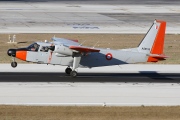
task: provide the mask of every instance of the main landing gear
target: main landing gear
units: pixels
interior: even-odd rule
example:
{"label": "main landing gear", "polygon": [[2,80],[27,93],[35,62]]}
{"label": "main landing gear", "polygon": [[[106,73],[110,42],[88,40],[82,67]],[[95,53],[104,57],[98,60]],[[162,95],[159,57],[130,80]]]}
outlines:
{"label": "main landing gear", "polygon": [[65,71],[66,73],[67,74],[74,78],[75,77],[77,77],[78,73],[74,70],[77,68],[78,68],[81,58],[81,54],[74,54],[73,59],[73,64],[72,69],[69,67],[67,67]]}
{"label": "main landing gear", "polygon": [[72,70],[70,67],[68,67],[65,69],[65,73],[69,75],[70,75],[70,74]]}
{"label": "main landing gear", "polygon": [[77,72],[75,71],[71,71],[70,76],[74,78],[75,77],[77,76]]}
{"label": "main landing gear", "polygon": [[72,69],[69,67],[68,66],[65,70],[65,72],[68,76],[69,75],[74,78],[75,77],[77,76],[77,72],[74,70],[73,72]]}

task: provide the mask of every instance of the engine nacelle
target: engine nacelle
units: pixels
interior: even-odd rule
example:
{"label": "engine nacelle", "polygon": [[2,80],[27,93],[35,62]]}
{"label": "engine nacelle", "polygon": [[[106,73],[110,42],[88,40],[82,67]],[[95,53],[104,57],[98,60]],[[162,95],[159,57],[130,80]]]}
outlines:
{"label": "engine nacelle", "polygon": [[66,47],[62,45],[55,45],[54,53],[55,52],[60,54],[72,56],[73,55],[73,51],[67,47]]}

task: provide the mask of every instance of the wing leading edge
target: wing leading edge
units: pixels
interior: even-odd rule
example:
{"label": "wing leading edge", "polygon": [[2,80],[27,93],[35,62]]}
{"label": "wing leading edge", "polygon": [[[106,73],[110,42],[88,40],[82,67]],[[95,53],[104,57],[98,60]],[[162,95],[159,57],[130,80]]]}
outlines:
{"label": "wing leading edge", "polygon": [[69,49],[75,50],[81,52],[86,52],[84,53],[93,52],[99,52],[100,50],[87,47],[84,47],[80,46],[80,45],[77,40],[73,40],[61,38],[52,38],[53,41],[57,44],[62,44],[66,47],[71,48]]}

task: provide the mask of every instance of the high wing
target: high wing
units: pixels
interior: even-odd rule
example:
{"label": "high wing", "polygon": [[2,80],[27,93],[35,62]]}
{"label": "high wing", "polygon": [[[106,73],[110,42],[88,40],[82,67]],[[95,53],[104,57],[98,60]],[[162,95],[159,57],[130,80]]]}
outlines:
{"label": "high wing", "polygon": [[72,75],[70,76],[77,76],[77,72],[75,71],[76,67],[77,69],[81,60],[82,54],[92,52],[99,52],[100,50],[88,47],[82,46],[80,46],[82,45],[78,43],[78,41],[71,40],[62,38],[54,38],[56,37],[52,38],[53,41],[55,45],[55,51],[60,54],[68,55],[72,55],[73,59],[73,63],[71,72],[68,72]]}
{"label": "high wing", "polygon": [[80,46],[82,45],[78,43],[78,40],[73,40],[61,38],[52,38],[53,42],[56,44],[63,44],[63,46],[67,47],[73,50],[75,50],[79,52],[86,52],[84,53],[91,52],[99,52],[100,50],[88,47],[82,46]]}
{"label": "high wing", "polygon": [[57,38],[53,37],[52,39],[55,44],[62,44],[66,46],[72,45],[79,46],[80,44],[79,45],[78,40],[73,40],[61,38]]}
{"label": "high wing", "polygon": [[99,52],[101,50],[89,48],[88,47],[76,46],[69,46],[69,48],[77,51],[84,52]]}

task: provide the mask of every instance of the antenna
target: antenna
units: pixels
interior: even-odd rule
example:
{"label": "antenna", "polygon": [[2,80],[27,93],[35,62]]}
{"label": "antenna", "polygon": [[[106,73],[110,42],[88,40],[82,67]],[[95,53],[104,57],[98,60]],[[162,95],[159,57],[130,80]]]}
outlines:
{"label": "antenna", "polygon": [[86,41],[86,40],[82,42],[79,46],[82,46],[84,42],[85,44]]}
{"label": "antenna", "polygon": [[98,40],[96,43],[92,48],[94,48],[97,44],[98,43],[100,42]]}

